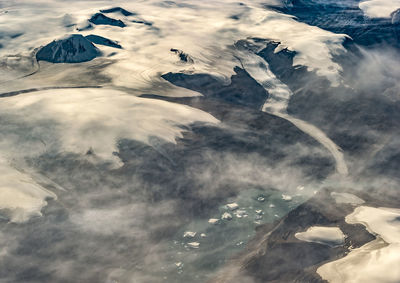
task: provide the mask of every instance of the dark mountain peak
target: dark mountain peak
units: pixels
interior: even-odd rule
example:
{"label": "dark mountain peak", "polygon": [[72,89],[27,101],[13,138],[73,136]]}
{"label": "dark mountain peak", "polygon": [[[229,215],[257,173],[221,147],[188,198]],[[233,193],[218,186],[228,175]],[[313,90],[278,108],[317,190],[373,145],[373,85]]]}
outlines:
{"label": "dark mountain peak", "polygon": [[135,13],[128,11],[120,7],[112,7],[114,8],[104,9],[100,10],[101,13],[106,13],[104,14],[111,13],[119,13],[125,16],[129,16],[136,15]]}
{"label": "dark mountain peak", "polygon": [[72,34],[58,40],[55,40],[47,45],[43,47],[37,52],[36,56],[37,60],[41,60],[56,63],[73,63],[84,62],[89,61],[100,55],[100,51],[86,38],[79,34]]}
{"label": "dark mountain peak", "polygon": [[101,13],[96,13],[89,19],[89,23],[90,22],[97,25],[106,25],[117,26],[122,28],[126,26],[124,22],[120,20],[118,20],[108,17],[105,15]]}

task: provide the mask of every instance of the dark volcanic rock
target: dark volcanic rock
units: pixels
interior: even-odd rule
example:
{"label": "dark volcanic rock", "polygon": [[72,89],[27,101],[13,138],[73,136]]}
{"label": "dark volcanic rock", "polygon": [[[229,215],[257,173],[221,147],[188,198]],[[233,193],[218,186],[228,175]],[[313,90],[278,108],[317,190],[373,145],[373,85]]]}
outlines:
{"label": "dark volcanic rock", "polygon": [[153,23],[141,20],[132,20],[133,23],[146,25],[147,26],[152,26],[153,24]]}
{"label": "dark volcanic rock", "polygon": [[122,47],[121,45],[114,41],[107,38],[102,37],[97,35],[89,35],[85,37],[87,39],[93,43],[101,45],[103,45],[107,46],[121,49]]}
{"label": "dark volcanic rock", "polygon": [[231,77],[231,82],[229,85],[225,85],[222,81],[208,74],[196,74],[192,75],[180,73],[168,73],[162,76],[166,80],[178,86],[201,92],[206,97],[222,99],[223,100],[230,103],[242,105],[253,108],[260,109],[268,97],[268,94],[263,87],[256,82],[246,71],[236,66],[234,70],[236,74]]}
{"label": "dark volcanic rock", "polygon": [[181,61],[187,63],[192,63],[194,62],[192,58],[186,53],[181,50],[173,48],[171,48],[170,51],[178,55]]}
{"label": "dark volcanic rock", "polygon": [[86,23],[88,24],[82,27],[77,27],[76,30],[79,31],[85,31],[92,30],[94,28],[92,24],[90,23]]}
{"label": "dark volcanic rock", "polygon": [[43,47],[37,52],[36,57],[39,62],[41,60],[56,63],[76,63],[89,61],[93,59],[101,54],[99,50],[87,39],[81,35],[77,34],[73,34],[66,37],[62,39],[54,41]]}
{"label": "dark volcanic rock", "polygon": [[124,9],[120,7],[112,7],[114,8],[100,10],[101,13],[113,13],[117,12],[125,16],[131,16],[136,14],[134,13],[133,13]]}
{"label": "dark volcanic rock", "polygon": [[122,28],[126,26],[124,22],[120,20],[118,20],[108,17],[101,13],[96,13],[96,14],[92,16],[89,20],[89,22],[90,22],[97,25],[106,25],[117,26]]}

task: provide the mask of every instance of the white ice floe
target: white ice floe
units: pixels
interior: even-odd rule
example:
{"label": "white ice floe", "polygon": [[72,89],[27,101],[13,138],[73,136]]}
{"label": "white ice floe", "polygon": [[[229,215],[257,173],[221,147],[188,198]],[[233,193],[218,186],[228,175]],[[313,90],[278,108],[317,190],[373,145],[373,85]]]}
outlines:
{"label": "white ice floe", "polygon": [[239,207],[240,206],[236,203],[230,203],[226,205],[227,208],[232,211],[238,209]]}
{"label": "white ice floe", "polygon": [[41,211],[43,207],[47,205],[47,199],[55,199],[56,195],[37,184],[32,178],[14,168],[4,159],[0,157],[0,170],[1,174],[0,183],[0,210],[2,210],[8,215],[10,222],[14,222],[19,223],[27,221],[30,218],[34,216],[42,216]]}
{"label": "white ice floe", "polygon": [[191,242],[187,243],[187,245],[188,247],[196,249],[199,248],[200,244],[199,242]]}
{"label": "white ice floe", "polygon": [[186,127],[193,123],[198,122],[215,124],[219,121],[209,114],[200,110],[186,106],[154,99],[139,98],[121,91],[106,89],[87,89],[61,89],[40,91],[32,93],[28,93],[2,99],[0,106],[0,115],[10,115],[17,125],[22,125],[20,129],[16,126],[8,133],[4,131],[2,135],[10,138],[9,143],[4,144],[4,140],[0,142],[0,150],[10,153],[20,154],[22,146],[13,140],[27,143],[30,139],[19,139],[15,136],[25,137],[27,128],[30,128],[37,141],[39,148],[34,149],[30,148],[25,154],[41,150],[44,144],[50,149],[84,155],[90,150],[98,160],[112,162],[116,167],[121,165],[119,158],[112,153],[118,151],[117,143],[121,139],[133,139],[157,147],[160,142],[176,143],[176,139],[181,137]]}
{"label": "white ice floe", "polygon": [[239,209],[235,211],[234,214],[236,217],[240,218],[247,217],[248,215],[246,211],[244,210]]}
{"label": "white ice floe", "polygon": [[379,282],[392,283],[400,282],[400,270],[399,266],[400,260],[400,209],[378,208],[363,206],[355,208],[354,212],[346,217],[346,221],[350,224],[361,224],[366,226],[367,230],[376,235],[377,239],[368,243],[361,247],[350,251],[348,255],[341,259],[323,265],[316,271],[323,279],[333,283],[350,283],[354,282],[373,283]]}
{"label": "white ice floe", "polygon": [[260,202],[264,202],[265,200],[265,198],[261,196],[256,199]]}
{"label": "white ice floe", "polygon": [[232,219],[232,215],[230,213],[226,212],[222,214],[221,219],[226,220],[231,220]]}
{"label": "white ice floe", "polygon": [[296,238],[302,241],[319,243],[325,245],[336,246],[344,244],[345,236],[339,227],[330,227],[314,226],[309,228],[304,232],[300,232],[295,234]]}
{"label": "white ice floe", "polygon": [[292,200],[292,196],[284,194],[282,194],[282,199],[286,201],[291,201]]}
{"label": "white ice floe", "polygon": [[355,205],[359,205],[365,203],[363,202],[365,201],[358,197],[353,194],[347,193],[342,193],[332,192],[331,195],[335,200],[335,202],[339,204],[342,203]]}
{"label": "white ice floe", "polygon": [[365,15],[371,18],[390,18],[392,13],[398,9],[400,8],[400,0],[369,0],[365,1],[361,1],[359,4],[359,8],[363,11]]}
{"label": "white ice floe", "polygon": [[186,231],[185,233],[184,231],[183,237],[186,238],[193,238],[195,237],[197,233],[196,232]]}
{"label": "white ice floe", "polygon": [[263,211],[261,210],[255,210],[256,214],[261,215],[263,214]]}
{"label": "white ice floe", "polygon": [[218,224],[219,220],[220,219],[212,218],[208,220],[208,223],[213,224]]}
{"label": "white ice floe", "polygon": [[204,238],[208,236],[204,233],[201,233],[200,236],[202,238]]}

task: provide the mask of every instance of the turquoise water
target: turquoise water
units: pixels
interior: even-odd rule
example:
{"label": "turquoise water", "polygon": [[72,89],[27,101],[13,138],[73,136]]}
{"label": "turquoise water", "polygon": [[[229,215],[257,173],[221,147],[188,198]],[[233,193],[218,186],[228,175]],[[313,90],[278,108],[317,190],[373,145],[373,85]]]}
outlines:
{"label": "turquoise water", "polygon": [[[158,273],[165,281],[182,282],[194,281],[203,282],[214,275],[216,271],[229,261],[230,258],[245,248],[246,244],[255,236],[255,230],[257,226],[267,223],[271,223],[285,215],[306,200],[306,194],[302,194],[292,195],[292,201],[286,201],[282,199],[282,192],[274,190],[250,189],[242,192],[235,198],[227,199],[225,204],[220,206],[217,213],[208,216],[211,218],[217,218],[221,220],[216,224],[207,223],[209,219],[202,219],[191,222],[176,233],[173,241],[169,246],[169,254],[172,255]],[[240,207],[233,211],[229,210],[225,205],[229,203],[237,203]],[[187,238],[183,237],[185,231],[197,232],[193,238]],[[232,215],[232,220],[222,220],[221,217],[226,212]],[[195,242],[199,243],[199,247],[194,249],[187,244],[191,242]]]}

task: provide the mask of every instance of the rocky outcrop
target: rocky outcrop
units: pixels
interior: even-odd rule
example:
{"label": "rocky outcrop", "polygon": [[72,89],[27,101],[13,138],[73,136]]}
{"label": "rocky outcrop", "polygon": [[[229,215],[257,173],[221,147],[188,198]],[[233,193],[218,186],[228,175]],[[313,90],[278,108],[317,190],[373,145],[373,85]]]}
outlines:
{"label": "rocky outcrop", "polygon": [[93,45],[93,43],[81,35],[77,34],[73,34],[59,40],[56,40],[41,48],[39,50],[36,55],[37,61],[46,61],[54,63],[76,63],[89,61],[95,58],[101,54],[99,50]]}
{"label": "rocky outcrop", "polygon": [[101,13],[96,13],[96,14],[92,16],[88,21],[96,25],[106,25],[117,26],[122,28],[126,26],[124,22],[120,20],[118,20],[108,17]]}

